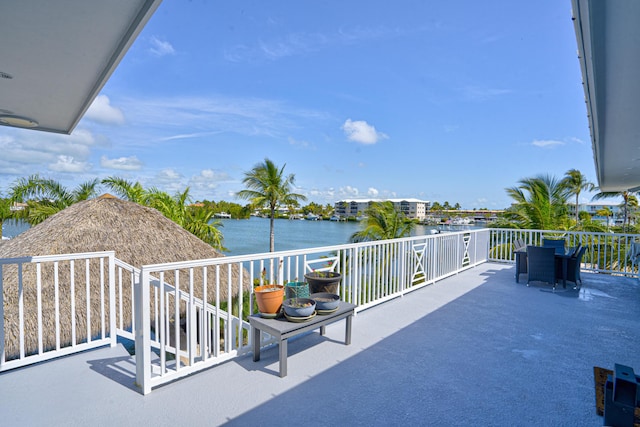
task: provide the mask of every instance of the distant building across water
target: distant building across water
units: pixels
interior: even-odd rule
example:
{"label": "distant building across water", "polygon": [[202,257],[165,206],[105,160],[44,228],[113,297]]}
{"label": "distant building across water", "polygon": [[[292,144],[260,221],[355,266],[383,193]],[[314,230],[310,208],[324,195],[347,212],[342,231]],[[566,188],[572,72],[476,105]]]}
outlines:
{"label": "distant building across water", "polygon": [[378,202],[389,201],[393,203],[395,208],[409,218],[422,220],[425,218],[430,207],[430,202],[417,199],[410,198],[408,199],[348,199],[337,201],[334,205],[335,214],[343,218],[364,216],[366,211],[373,203]]}

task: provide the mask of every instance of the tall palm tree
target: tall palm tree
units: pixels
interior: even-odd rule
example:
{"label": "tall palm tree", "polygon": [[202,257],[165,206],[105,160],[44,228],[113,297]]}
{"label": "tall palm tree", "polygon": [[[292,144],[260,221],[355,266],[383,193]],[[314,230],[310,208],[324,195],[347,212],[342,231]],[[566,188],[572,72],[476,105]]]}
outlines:
{"label": "tall palm tree", "polygon": [[284,171],[286,164],[280,169],[269,159],[265,158],[264,162],[256,165],[248,172],[246,172],[243,181],[246,188],[237,193],[237,196],[243,199],[250,200],[254,207],[268,207],[270,214],[270,252],[275,252],[275,242],[274,223],[276,212],[278,205],[295,205],[302,201],[306,201],[306,196],[292,192],[292,188],[294,184],[295,176],[292,174],[285,176]]}
{"label": "tall palm tree", "polygon": [[10,190],[11,194],[10,198],[12,202],[26,202],[28,206],[19,216],[23,218],[30,224],[34,225],[43,221],[52,215],[73,204],[93,197],[97,194],[99,183],[98,179],[87,181],[70,191],[58,182],[52,179],[43,178],[36,174],[28,177],[18,179],[13,185]]}
{"label": "tall palm tree", "polygon": [[532,178],[525,178],[519,181],[519,186],[506,189],[507,193],[515,202],[513,206],[505,211],[505,216],[513,226],[526,229],[550,230],[567,228],[567,211],[566,202],[569,196],[568,190],[557,178],[547,175],[542,175]]}
{"label": "tall palm tree", "polygon": [[623,232],[627,232],[627,226],[629,214],[629,200],[633,195],[633,193],[627,190],[615,192],[600,192],[593,196],[591,200],[599,200],[607,198],[618,197],[623,197],[623,203],[622,203],[624,219],[623,220]]}
{"label": "tall palm tree", "polygon": [[375,202],[365,211],[366,218],[363,222],[363,228],[353,234],[350,239],[353,242],[357,242],[381,240],[399,238],[409,236],[415,225],[413,221],[408,221],[404,214],[396,210],[392,202],[388,201],[382,202]]}
{"label": "tall palm tree", "polygon": [[636,222],[636,216],[638,211],[639,203],[637,196],[633,194],[628,197],[627,203],[628,215],[628,224],[630,228],[631,226],[632,219],[635,224]]}
{"label": "tall palm tree", "polygon": [[565,173],[565,177],[561,183],[568,189],[569,195],[575,195],[575,217],[576,225],[579,225],[579,196],[582,191],[594,191],[595,185],[589,181],[587,179],[578,169],[571,169]]}

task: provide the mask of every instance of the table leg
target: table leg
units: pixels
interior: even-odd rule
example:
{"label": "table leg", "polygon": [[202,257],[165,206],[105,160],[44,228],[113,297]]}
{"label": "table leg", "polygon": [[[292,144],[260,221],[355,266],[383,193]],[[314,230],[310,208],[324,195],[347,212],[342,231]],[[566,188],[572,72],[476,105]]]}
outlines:
{"label": "table leg", "polygon": [[345,341],[345,345],[350,345],[351,343],[352,322],[352,315],[349,315],[346,319]]}
{"label": "table leg", "polygon": [[520,266],[521,260],[521,255],[520,253],[516,253],[516,262],[515,277],[516,283],[519,283]]}
{"label": "table leg", "polygon": [[261,333],[260,329],[259,329],[254,326],[253,329],[253,361],[255,362],[260,360],[260,343]]}
{"label": "table leg", "polygon": [[284,377],[287,376],[287,361],[288,343],[288,339],[282,339],[279,344],[279,367],[280,377]]}
{"label": "table leg", "polygon": [[320,335],[323,336],[325,335],[326,330],[324,325],[320,327]]}

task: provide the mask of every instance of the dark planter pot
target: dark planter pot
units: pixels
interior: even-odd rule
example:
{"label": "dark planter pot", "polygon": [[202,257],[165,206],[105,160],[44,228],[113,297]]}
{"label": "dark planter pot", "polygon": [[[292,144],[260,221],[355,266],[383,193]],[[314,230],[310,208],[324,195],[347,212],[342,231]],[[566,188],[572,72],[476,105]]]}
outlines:
{"label": "dark planter pot", "polygon": [[342,277],[340,273],[323,271],[321,272],[314,272],[306,273],[304,276],[309,285],[310,293],[318,293],[323,292],[337,294],[338,288]]}

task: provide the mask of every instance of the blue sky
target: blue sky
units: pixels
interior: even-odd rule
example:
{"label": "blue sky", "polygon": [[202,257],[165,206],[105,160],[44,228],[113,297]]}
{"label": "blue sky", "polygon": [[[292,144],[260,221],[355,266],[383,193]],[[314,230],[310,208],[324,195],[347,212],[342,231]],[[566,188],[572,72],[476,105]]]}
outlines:
{"label": "blue sky", "polygon": [[73,133],[67,136],[0,127],[0,193],[6,194],[14,179],[36,173],[58,180],[71,189],[83,181],[115,175],[173,193],[189,186],[193,199],[239,201],[233,195],[241,189],[244,173],[267,157],[296,177],[296,191],[306,195],[311,202],[332,203],[342,198],[403,197],[461,204],[462,208],[505,208],[511,203],[504,189],[516,185],[519,179],[546,173],[560,177],[569,169],[579,169],[594,183],[595,177],[570,1],[547,0],[534,2],[492,1],[362,1],[282,2],[248,1],[227,2],[164,0]]}

